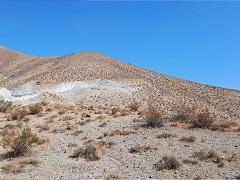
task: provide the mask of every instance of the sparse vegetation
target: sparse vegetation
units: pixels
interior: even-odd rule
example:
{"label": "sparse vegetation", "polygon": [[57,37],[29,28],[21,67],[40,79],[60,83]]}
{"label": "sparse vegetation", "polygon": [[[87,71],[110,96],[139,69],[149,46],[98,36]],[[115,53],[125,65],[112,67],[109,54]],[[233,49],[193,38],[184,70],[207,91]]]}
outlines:
{"label": "sparse vegetation", "polygon": [[147,127],[153,128],[158,127],[162,127],[164,125],[164,121],[163,118],[162,113],[161,113],[154,108],[155,107],[149,106],[147,110],[144,115],[144,120],[145,124],[142,126]]}
{"label": "sparse vegetation", "polygon": [[192,119],[191,123],[193,128],[208,128],[210,129],[214,121],[212,117],[211,117],[209,112],[206,110],[205,112],[197,113],[195,117],[195,118]]}
{"label": "sparse vegetation", "polygon": [[149,146],[144,145],[142,146],[139,144],[137,144],[133,146],[129,149],[129,153],[140,153],[145,152],[151,150],[151,147]]}
{"label": "sparse vegetation", "polygon": [[3,137],[3,146],[5,149],[9,149],[9,150],[4,156],[7,158],[11,158],[20,156],[24,155],[27,151],[29,151],[33,144],[41,144],[46,142],[46,140],[41,139],[34,133],[31,132],[33,131],[29,128],[24,128],[21,133],[16,133],[16,135],[12,137],[12,133],[5,134]]}
{"label": "sparse vegetation", "polygon": [[12,107],[12,102],[3,100],[0,100],[0,112],[5,113],[8,109]]}
{"label": "sparse vegetation", "polygon": [[21,161],[19,163],[11,164],[7,164],[1,167],[3,173],[9,174],[10,173],[16,174],[21,173],[23,172],[25,167],[27,166],[31,166],[35,167],[39,166],[40,162],[40,161],[32,159],[29,159]]}
{"label": "sparse vegetation", "polygon": [[103,141],[101,141],[97,143],[95,143],[91,141],[89,145],[88,143],[85,147],[82,147],[76,150],[70,157],[73,158],[77,158],[81,157],[84,158],[89,161],[97,161],[106,153],[107,149],[111,147],[113,145],[112,143],[108,143]]}
{"label": "sparse vegetation", "polygon": [[180,164],[178,160],[175,160],[177,159],[173,156],[165,155],[163,158],[154,165],[157,170],[160,171],[165,169],[168,170],[174,170],[179,168],[180,166]]}
{"label": "sparse vegetation", "polygon": [[16,120],[20,120],[24,118],[28,113],[27,109],[24,107],[20,107],[22,108],[17,108],[10,113],[7,119],[9,121]]}
{"label": "sparse vegetation", "polygon": [[156,137],[159,138],[169,138],[176,137],[176,135],[174,134],[167,133],[163,133],[161,134],[160,134]]}
{"label": "sparse vegetation", "polygon": [[183,137],[178,141],[189,142],[187,143],[195,142],[196,138],[193,136],[189,136],[191,137]]}
{"label": "sparse vegetation", "polygon": [[136,132],[130,131],[120,130],[118,129],[113,131],[109,134],[109,136],[122,135],[124,136],[135,133]]}
{"label": "sparse vegetation", "polygon": [[184,159],[182,161],[183,164],[195,165],[199,163],[195,160],[185,159]]}
{"label": "sparse vegetation", "polygon": [[29,107],[29,114],[34,115],[39,114],[42,110],[43,112],[43,108],[41,104],[39,103],[35,103],[37,104],[34,104],[30,106]]}
{"label": "sparse vegetation", "polygon": [[192,119],[194,112],[191,108],[183,106],[180,106],[176,108],[175,113],[172,119],[173,119],[173,121],[183,122],[187,123],[188,122]]}
{"label": "sparse vegetation", "polygon": [[193,153],[193,157],[198,159],[202,161],[209,161],[213,162],[217,164],[221,167],[224,165],[224,161],[223,160],[217,152],[213,150],[206,151],[204,150],[200,150],[202,151],[195,152]]}

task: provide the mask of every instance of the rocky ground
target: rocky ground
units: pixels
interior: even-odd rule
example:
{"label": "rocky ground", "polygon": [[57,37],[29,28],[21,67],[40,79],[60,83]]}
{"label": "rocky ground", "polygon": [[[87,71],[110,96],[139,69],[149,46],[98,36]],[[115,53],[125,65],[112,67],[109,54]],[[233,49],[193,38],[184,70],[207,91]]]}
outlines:
{"label": "rocky ground", "polygon": [[[222,178],[239,178],[240,166],[240,134],[239,129],[229,129],[213,130],[201,128],[191,128],[185,123],[166,121],[162,127],[146,127],[144,119],[145,115],[141,108],[137,109],[128,106],[120,108],[113,106],[86,106],[82,104],[46,104],[42,103],[40,111],[35,114],[28,113],[24,118],[13,120],[10,117],[15,108],[19,109],[20,105],[5,113],[0,113],[1,141],[6,131],[10,132],[27,126],[42,139],[44,139],[43,143],[34,144],[28,152],[22,156],[9,158],[3,156],[10,150],[0,147],[0,154],[2,155],[1,164],[1,179],[57,179],[104,178],[108,179],[123,178],[131,179],[144,178],[213,178],[217,179]],[[177,162],[168,162],[170,168],[161,165],[160,168],[158,162],[166,155],[170,157],[174,157]],[[80,148],[84,149],[90,146],[96,147],[86,152],[79,155],[73,154]],[[211,156],[205,157],[200,152],[212,152]],[[200,155],[196,156],[197,151]]]}
{"label": "rocky ground", "polygon": [[186,179],[240,179],[240,91],[216,87],[170,77],[133,66],[94,52],[86,52],[58,57],[35,57],[0,47],[0,96],[5,100],[0,100],[0,179],[105,179],[167,179],[171,178]]}

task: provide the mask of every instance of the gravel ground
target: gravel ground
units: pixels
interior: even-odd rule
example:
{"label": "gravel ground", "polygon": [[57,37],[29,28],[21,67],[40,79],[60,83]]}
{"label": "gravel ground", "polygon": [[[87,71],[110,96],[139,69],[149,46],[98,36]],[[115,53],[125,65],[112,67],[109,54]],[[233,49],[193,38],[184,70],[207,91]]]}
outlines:
{"label": "gravel ground", "polygon": [[[28,159],[37,159],[40,163],[38,167],[27,166],[19,173],[9,173],[1,172],[1,179],[74,179],[85,178],[89,179],[96,178],[106,178],[111,175],[115,175],[121,178],[133,179],[160,178],[176,178],[180,179],[187,178],[210,178],[219,179],[234,178],[239,176],[240,169],[239,162],[232,160],[228,160],[235,154],[240,152],[240,132],[223,132],[200,129],[193,129],[171,126],[172,123],[167,122],[164,127],[158,128],[145,128],[141,126],[142,122],[142,117],[136,112],[129,112],[127,116],[117,115],[111,115],[111,108],[102,108],[98,107],[90,108],[71,108],[63,114],[59,114],[59,107],[52,110],[42,112],[41,117],[38,115],[27,115],[30,119],[28,126],[40,135],[48,138],[49,142],[45,144],[33,147],[31,155],[12,159],[5,159],[0,161],[2,167],[8,164],[18,164],[20,161]],[[76,159],[68,157],[79,147],[83,147],[88,140],[112,142],[113,146],[108,149],[106,154],[97,161],[88,161],[81,157]],[[201,161],[192,157],[193,152],[200,151],[214,150],[219,153],[224,160],[224,166],[219,168],[216,163],[209,161]],[[157,171],[154,164],[160,160],[165,155],[172,155],[180,162],[181,166],[176,170],[167,170]],[[149,146],[152,147],[145,152],[139,153],[130,153],[129,149],[137,144]],[[6,121],[5,114],[0,114],[0,128],[2,129],[7,124],[16,124],[16,121]],[[197,139],[190,143],[179,141],[179,138],[193,136]],[[108,135],[115,130],[126,131],[131,133],[127,135]],[[182,159],[189,159],[197,161],[197,165],[191,165],[182,163]],[[175,136],[168,138],[157,138],[158,134],[169,133]],[[39,132],[39,126],[48,124],[49,129]],[[82,113],[87,113],[91,117],[82,118]],[[84,125],[79,123],[88,119],[91,121]],[[83,131],[78,135],[71,135],[77,131]],[[103,122],[106,122],[106,126],[100,127]],[[2,147],[0,154],[6,152]],[[102,115],[106,118],[97,118]],[[67,129],[68,125],[72,127]]]}

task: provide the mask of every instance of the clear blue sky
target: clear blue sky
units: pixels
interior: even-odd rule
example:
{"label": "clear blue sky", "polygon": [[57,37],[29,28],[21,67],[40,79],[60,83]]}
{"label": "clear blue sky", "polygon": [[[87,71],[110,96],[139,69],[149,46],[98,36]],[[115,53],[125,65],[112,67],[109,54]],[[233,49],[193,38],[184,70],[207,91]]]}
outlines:
{"label": "clear blue sky", "polygon": [[240,89],[240,2],[160,2],[114,1],[91,1],[69,0],[0,0],[0,44],[29,54],[38,55],[61,55],[78,52],[85,50],[93,50],[152,70],[173,76],[224,87]]}

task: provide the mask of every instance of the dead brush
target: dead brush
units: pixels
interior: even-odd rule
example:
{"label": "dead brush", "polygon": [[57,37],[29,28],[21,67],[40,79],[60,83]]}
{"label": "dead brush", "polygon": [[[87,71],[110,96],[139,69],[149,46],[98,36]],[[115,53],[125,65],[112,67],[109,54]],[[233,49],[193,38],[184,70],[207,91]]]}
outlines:
{"label": "dead brush", "polygon": [[28,113],[27,109],[25,108],[27,107],[20,107],[22,108],[17,108],[12,111],[7,118],[8,121],[19,120],[23,119]]}
{"label": "dead brush", "polygon": [[187,159],[183,159],[182,162],[184,164],[194,165],[198,164],[198,162],[194,160]]}
{"label": "dead brush", "polygon": [[176,135],[174,134],[167,133],[164,133],[157,135],[157,138],[169,138],[176,137]]}
{"label": "dead brush", "polygon": [[12,102],[3,100],[0,100],[0,112],[5,113],[6,111],[12,107]]}
{"label": "dead brush", "polygon": [[206,161],[210,161],[215,163],[218,164],[219,168],[220,167],[224,166],[224,162],[223,160],[217,152],[213,150],[206,151],[204,150],[200,150],[202,151],[195,152],[193,153],[193,157],[199,159],[197,160]]}
{"label": "dead brush", "polygon": [[41,104],[40,103],[36,103],[36,104],[31,105],[27,108],[29,108],[29,114],[34,115],[38,114],[43,111],[43,108]]}
{"label": "dead brush", "polygon": [[77,158],[81,157],[86,159],[88,161],[97,161],[103,157],[106,153],[108,148],[110,148],[112,145],[112,143],[107,143],[103,141],[101,141],[97,143],[93,142],[90,143],[85,146],[78,149],[69,157],[73,158]]}
{"label": "dead brush", "polygon": [[129,149],[129,153],[140,153],[140,154],[144,152],[148,151],[152,149],[148,144],[148,146],[144,145],[142,146],[139,144],[137,144],[133,146]]}
{"label": "dead brush", "polygon": [[167,169],[165,170],[174,170],[179,168],[180,167],[180,163],[179,162],[174,156],[170,155],[165,155],[162,159],[155,164],[154,163],[155,168],[159,171]]}
{"label": "dead brush", "polygon": [[130,134],[134,134],[136,132],[130,131],[121,130],[117,129],[118,130],[115,130],[110,133],[109,132],[109,136],[114,136],[118,135],[125,136]]}
{"label": "dead brush", "polygon": [[164,119],[161,112],[157,111],[153,106],[149,106],[147,110],[145,111],[144,118],[144,122],[143,127],[152,128],[158,127],[162,127],[164,124]]}
{"label": "dead brush", "polygon": [[191,123],[193,128],[206,128],[210,129],[212,126],[214,121],[210,114],[208,110],[204,111],[206,112],[201,112],[196,114],[195,117],[196,118],[194,118],[189,122]]}
{"label": "dead brush", "polygon": [[40,162],[40,161],[32,159],[26,159],[28,160],[24,160],[17,163],[12,164],[8,164],[1,167],[2,171],[7,174],[11,173],[16,174],[23,172],[26,166],[31,166],[35,167],[39,166]]}
{"label": "dead brush", "polygon": [[181,106],[179,107],[177,107],[173,116],[172,119],[174,121],[182,122],[187,123],[191,120],[194,115],[194,111],[189,107]]}
{"label": "dead brush", "polygon": [[196,138],[193,136],[189,136],[191,137],[183,137],[180,139],[178,140],[181,141],[191,143],[191,142],[195,142]]}
{"label": "dead brush", "polygon": [[11,136],[10,134],[6,134],[4,135],[2,140],[3,146],[3,148],[8,149],[10,150],[3,156],[6,158],[12,158],[24,155],[25,153],[29,151],[33,144],[40,144],[45,143],[45,140],[41,139],[34,133],[33,134],[30,128],[24,128],[21,133],[17,132],[15,136]]}

